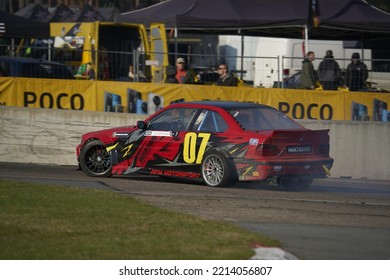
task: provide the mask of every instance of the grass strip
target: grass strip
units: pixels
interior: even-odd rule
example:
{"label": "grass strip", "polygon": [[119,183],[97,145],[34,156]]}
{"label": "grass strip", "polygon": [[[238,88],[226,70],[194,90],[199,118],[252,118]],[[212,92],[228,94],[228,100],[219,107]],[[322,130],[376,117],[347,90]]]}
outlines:
{"label": "grass strip", "polygon": [[278,247],[278,242],[261,235],[249,232],[235,226],[160,209],[138,201],[128,196],[108,191],[52,186],[0,180],[0,259],[7,260],[68,260],[117,260],[124,259],[133,260],[142,259],[146,260],[155,259],[159,260],[174,259],[184,260],[247,259],[254,255],[252,247],[255,243]]}

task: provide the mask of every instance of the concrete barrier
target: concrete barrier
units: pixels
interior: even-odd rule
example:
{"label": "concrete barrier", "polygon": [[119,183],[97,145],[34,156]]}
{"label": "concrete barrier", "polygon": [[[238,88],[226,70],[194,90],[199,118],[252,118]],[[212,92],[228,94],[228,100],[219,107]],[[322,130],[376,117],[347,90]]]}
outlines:
{"label": "concrete barrier", "polygon": [[[0,106],[0,162],[17,162],[41,164],[72,165],[77,165],[75,154],[75,147],[79,142],[83,133],[96,130],[119,126],[134,125],[137,120],[144,119],[145,115],[114,113],[108,113],[89,111],[59,110]],[[300,120],[301,124],[310,129],[330,129],[331,155],[335,160],[331,173],[331,177],[342,177],[346,176],[358,179],[363,178],[385,180],[390,180],[390,123],[377,122]]]}

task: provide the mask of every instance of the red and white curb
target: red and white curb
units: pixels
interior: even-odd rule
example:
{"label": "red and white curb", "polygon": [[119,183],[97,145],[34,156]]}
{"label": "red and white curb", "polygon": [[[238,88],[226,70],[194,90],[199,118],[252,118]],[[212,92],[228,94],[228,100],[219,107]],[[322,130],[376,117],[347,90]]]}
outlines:
{"label": "red and white curb", "polygon": [[254,248],[255,254],[254,256],[249,259],[253,260],[297,260],[299,259],[295,256],[280,248],[276,247],[272,247],[256,246],[256,248]]}

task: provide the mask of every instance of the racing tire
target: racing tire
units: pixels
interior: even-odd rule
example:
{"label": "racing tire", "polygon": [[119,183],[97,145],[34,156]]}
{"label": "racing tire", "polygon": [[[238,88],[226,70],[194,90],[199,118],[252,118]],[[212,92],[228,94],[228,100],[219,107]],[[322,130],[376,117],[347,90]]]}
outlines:
{"label": "racing tire", "polygon": [[80,152],[79,163],[81,168],[88,176],[95,177],[110,177],[112,174],[112,166],[110,156],[106,149],[105,145],[99,140],[92,140],[83,147]]}
{"label": "racing tire", "polygon": [[228,187],[234,185],[237,179],[234,175],[236,173],[232,161],[228,159],[220,152],[214,150],[214,151],[207,152],[203,158],[201,166],[201,170],[202,178],[204,183],[211,187],[221,187],[219,188]]}

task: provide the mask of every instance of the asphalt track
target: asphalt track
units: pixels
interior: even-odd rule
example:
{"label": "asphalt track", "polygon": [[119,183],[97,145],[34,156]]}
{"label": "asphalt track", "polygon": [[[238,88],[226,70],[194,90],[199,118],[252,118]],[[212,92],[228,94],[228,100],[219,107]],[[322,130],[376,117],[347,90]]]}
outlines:
{"label": "asphalt track", "polygon": [[158,207],[191,214],[209,219],[232,223],[249,230],[261,233],[280,240],[285,250],[301,259],[314,260],[390,260],[390,181],[353,180],[348,178],[330,178],[323,180],[316,180],[308,190],[299,192],[288,192],[276,190],[268,185],[255,183],[238,183],[235,187],[223,189],[206,187],[202,184],[176,180],[168,180],[157,177],[134,176],[129,177],[93,178],[87,176],[75,166],[53,166],[12,163],[0,163],[0,179],[7,179],[58,185],[109,190],[134,197]]}

